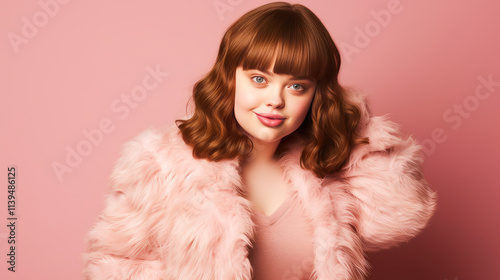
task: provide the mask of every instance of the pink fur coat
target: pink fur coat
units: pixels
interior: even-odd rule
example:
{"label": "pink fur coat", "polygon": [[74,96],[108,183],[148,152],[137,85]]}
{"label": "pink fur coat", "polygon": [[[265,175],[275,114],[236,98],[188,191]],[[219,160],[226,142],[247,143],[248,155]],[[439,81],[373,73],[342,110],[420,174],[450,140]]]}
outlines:
{"label": "pink fur coat", "polygon": [[[179,279],[184,280],[225,279],[246,280],[251,279],[252,268],[248,258],[248,247],[252,242],[254,225],[251,219],[250,202],[240,195],[241,185],[237,159],[214,162],[193,158],[191,148],[184,143],[177,127],[173,126],[162,129],[149,128],[124,145],[121,156],[111,175],[111,188],[106,200],[106,205],[95,225],[87,235],[87,251],[83,254],[85,279]],[[343,170],[324,179],[320,179],[311,172],[300,167],[299,161],[301,146],[298,141],[280,161],[293,192],[297,194],[305,208],[314,230],[314,279],[329,280],[365,279],[369,265],[365,258],[365,251],[384,249],[408,240],[424,228],[435,211],[436,195],[428,186],[422,175],[420,148],[412,138],[404,138],[399,135],[397,125],[382,116],[371,116],[364,95],[354,93],[349,97],[359,103],[362,110],[362,121],[359,127],[360,135],[369,137],[370,144],[353,149],[349,161]]]}

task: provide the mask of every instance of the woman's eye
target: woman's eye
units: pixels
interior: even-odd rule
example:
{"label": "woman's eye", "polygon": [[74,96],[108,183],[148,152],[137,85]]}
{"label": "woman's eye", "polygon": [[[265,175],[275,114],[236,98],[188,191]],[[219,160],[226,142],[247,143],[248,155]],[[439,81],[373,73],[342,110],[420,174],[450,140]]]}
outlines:
{"label": "woman's eye", "polygon": [[[258,84],[264,84],[265,80],[265,78],[261,76],[255,76],[251,77],[251,79]],[[299,92],[307,90],[306,89],[306,87],[300,84],[294,84],[291,86],[293,90],[299,91]]]}
{"label": "woman's eye", "polygon": [[263,82],[264,82],[264,78],[261,76],[256,76],[252,77],[252,80],[260,84]]}
{"label": "woman's eye", "polygon": [[[293,83],[292,88],[299,91],[304,91],[306,89],[303,85],[299,84],[294,84]],[[299,86],[297,87],[294,86]]]}

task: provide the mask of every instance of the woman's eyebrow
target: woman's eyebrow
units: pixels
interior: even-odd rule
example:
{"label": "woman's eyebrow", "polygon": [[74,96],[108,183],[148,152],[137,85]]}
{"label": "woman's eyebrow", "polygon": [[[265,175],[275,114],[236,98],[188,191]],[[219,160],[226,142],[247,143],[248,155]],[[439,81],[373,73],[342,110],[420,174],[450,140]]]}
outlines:
{"label": "woman's eyebrow", "polygon": [[[290,79],[291,80],[307,80],[312,81],[315,80],[311,77],[305,76],[295,76]],[[274,74],[266,70],[262,69],[254,69],[256,70],[264,73],[270,76],[274,77]]]}

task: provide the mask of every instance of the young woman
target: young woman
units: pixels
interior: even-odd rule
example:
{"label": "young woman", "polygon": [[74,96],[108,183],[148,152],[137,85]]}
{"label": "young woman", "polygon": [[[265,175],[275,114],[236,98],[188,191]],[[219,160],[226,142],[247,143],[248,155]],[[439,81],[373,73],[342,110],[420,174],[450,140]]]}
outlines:
{"label": "young woman", "polygon": [[301,5],[275,2],[257,8],[247,13],[230,26],[222,40],[216,62],[211,71],[193,87],[195,109],[191,116],[163,129],[148,129],[126,144],[111,176],[111,190],[100,218],[88,235],[88,251],[84,254],[86,279],[325,279],[364,279],[369,266],[365,258],[365,251],[387,248],[410,239],[424,228],[435,210],[436,196],[422,177],[420,147],[410,138],[401,138],[395,124],[383,117],[371,116],[363,93],[341,87],[337,79],[340,66],[340,55],[326,28],[310,10]]}

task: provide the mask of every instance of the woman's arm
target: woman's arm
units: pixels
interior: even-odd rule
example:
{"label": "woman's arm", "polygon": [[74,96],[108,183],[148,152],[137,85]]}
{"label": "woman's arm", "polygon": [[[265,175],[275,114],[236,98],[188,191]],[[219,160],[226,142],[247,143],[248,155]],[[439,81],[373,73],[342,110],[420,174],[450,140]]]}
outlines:
{"label": "woman's arm", "polygon": [[421,168],[422,158],[420,147],[412,138],[404,139],[399,135],[397,125],[389,121],[384,117],[372,117],[364,129],[364,136],[370,137],[370,144],[356,148],[351,155],[351,160],[344,173],[347,185],[345,190],[353,195],[357,205],[359,217],[358,232],[365,246],[365,250],[373,251],[379,249],[384,249],[408,240],[420,232],[427,224],[435,211],[437,196],[429,187],[423,176]]}
{"label": "woman's arm", "polygon": [[111,190],[106,199],[106,205],[98,220],[86,237],[87,249],[83,256],[85,264],[83,273],[86,279],[162,279],[164,271],[163,265],[159,258],[159,248],[156,239],[158,226],[156,226],[160,213],[154,212],[154,205],[158,202],[159,178],[162,171],[155,157],[155,149],[161,140],[158,134],[151,130],[147,130],[124,145],[121,156],[114,168],[111,178]]}

